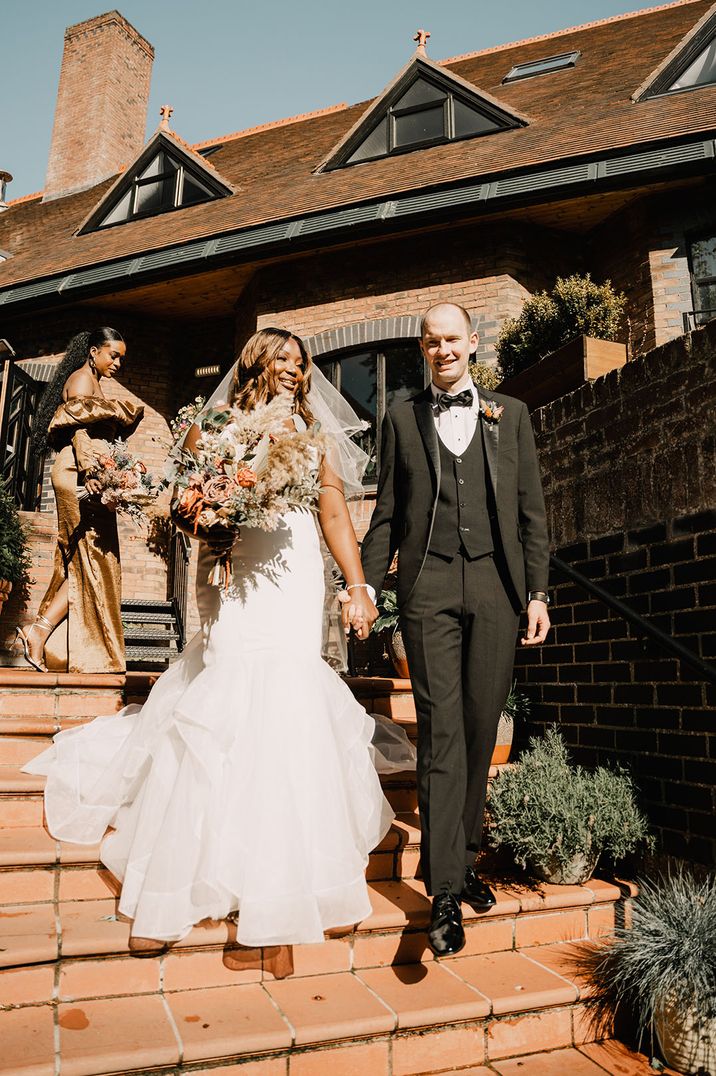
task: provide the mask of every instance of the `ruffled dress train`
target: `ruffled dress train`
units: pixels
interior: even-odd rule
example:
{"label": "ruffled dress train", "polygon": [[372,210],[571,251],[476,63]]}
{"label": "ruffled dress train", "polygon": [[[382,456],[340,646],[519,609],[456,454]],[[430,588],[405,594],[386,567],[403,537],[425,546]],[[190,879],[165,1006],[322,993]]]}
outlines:
{"label": "ruffled dress train", "polygon": [[409,743],[394,736],[384,755],[374,743],[376,724],[320,655],[324,588],[323,565],[314,518],[307,512],[291,512],[274,534],[246,529],[233,551],[233,581],[228,591],[203,588],[203,627],[178,659],[157,681],[146,702],[57,735],[51,747],[25,766],[26,771],[47,776],[45,803],[47,827],[56,839],[89,844],[101,841],[101,860],[122,883],[119,911],[133,920],[133,935],[167,941],[180,939],[204,918],[220,919],[238,911],[237,941],[247,947],[322,941],[325,930],[360,922],[371,910],[364,873],[370,851],[382,840],[394,816],[381,788],[377,770],[414,767]]}

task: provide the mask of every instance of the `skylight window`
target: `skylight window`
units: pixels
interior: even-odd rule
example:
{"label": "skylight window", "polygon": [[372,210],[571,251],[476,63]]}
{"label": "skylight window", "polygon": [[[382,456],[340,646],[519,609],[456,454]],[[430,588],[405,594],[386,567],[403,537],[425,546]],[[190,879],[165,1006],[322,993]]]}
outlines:
{"label": "skylight window", "polygon": [[94,227],[101,228],[212,200],[218,195],[208,183],[190,170],[183,161],[175,157],[164,149],[160,149],[140,173],[134,176],[129,186],[110,210]]}
{"label": "skylight window", "polygon": [[571,52],[513,66],[503,80],[503,84],[537,76],[574,66],[581,54],[578,50]]}

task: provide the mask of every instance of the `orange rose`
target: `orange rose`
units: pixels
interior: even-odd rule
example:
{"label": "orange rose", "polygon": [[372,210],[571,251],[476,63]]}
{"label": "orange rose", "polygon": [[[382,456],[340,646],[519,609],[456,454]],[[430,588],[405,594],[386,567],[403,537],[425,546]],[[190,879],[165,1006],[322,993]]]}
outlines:
{"label": "orange rose", "polygon": [[237,474],[236,479],[237,483],[243,488],[251,488],[256,485],[257,480],[257,476],[255,472],[249,468],[242,468]]}

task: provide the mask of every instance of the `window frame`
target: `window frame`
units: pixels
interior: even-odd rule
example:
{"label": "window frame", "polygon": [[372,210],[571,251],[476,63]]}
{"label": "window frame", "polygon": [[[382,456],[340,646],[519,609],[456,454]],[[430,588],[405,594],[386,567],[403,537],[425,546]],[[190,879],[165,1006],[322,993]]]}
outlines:
{"label": "window frame", "polygon": [[[171,159],[176,167],[151,176],[140,176],[136,171],[116,193],[111,205],[96,222],[82,228],[80,234],[97,231],[102,232],[118,226],[207,203],[223,196],[228,193],[214,184],[211,177],[189,167],[179,154],[174,154],[165,146],[159,146],[154,154],[144,162],[140,170],[144,171],[161,152]],[[174,185],[171,203],[162,207],[143,210],[137,208],[138,195],[141,188],[168,181],[173,179]],[[205,199],[194,201],[185,206],[182,202],[186,174],[208,192]],[[103,223],[115,210],[128,193],[130,194],[129,212],[122,218],[108,223]]]}
{"label": "window frame", "polygon": [[[716,285],[716,272],[711,276],[701,278],[697,277],[694,270],[693,249],[694,244],[702,240],[712,239],[716,240],[716,225],[705,230],[689,233],[685,236],[688,250],[688,258],[692,303],[694,319],[696,324],[701,324],[697,319],[700,312],[699,305],[700,296],[697,290],[702,286]],[[716,311],[709,307],[703,312],[713,312],[716,316]]]}
{"label": "window frame", "polygon": [[638,101],[693,92],[716,85],[716,81],[692,86],[673,88],[673,83],[678,80],[698,57],[716,38],[716,11],[704,23],[690,40],[656,76],[646,89],[638,94]]}
{"label": "window frame", "polygon": [[[500,133],[516,126],[524,126],[523,122],[508,123],[499,110],[490,108],[485,102],[477,103],[453,84],[442,84],[422,73],[406,85],[402,86],[394,102],[386,105],[385,110],[373,125],[354,143],[344,147],[345,158],[330,166],[330,170],[373,162],[417,150]],[[425,138],[399,146],[395,144],[395,117],[424,112],[437,107],[440,102],[436,99],[435,104],[423,103],[400,108],[399,101],[417,81],[426,82],[444,96],[443,105],[443,132],[441,136]],[[464,134],[456,134],[454,107],[455,99],[494,125],[492,129]],[[387,119],[387,150],[354,161],[350,159],[373,133],[379,124]]]}
{"label": "window frame", "polygon": [[318,356],[312,360],[330,381],[337,391],[341,392],[341,363],[354,355],[371,353],[376,357],[375,460],[375,477],[363,482],[364,492],[369,493],[376,491],[380,470],[381,456],[382,426],[387,406],[386,372],[389,359],[386,353],[393,349],[408,347],[413,341],[422,361],[423,379],[423,390],[429,386],[431,379],[430,369],[424,357],[420,351],[418,342],[411,337],[368,342]]}

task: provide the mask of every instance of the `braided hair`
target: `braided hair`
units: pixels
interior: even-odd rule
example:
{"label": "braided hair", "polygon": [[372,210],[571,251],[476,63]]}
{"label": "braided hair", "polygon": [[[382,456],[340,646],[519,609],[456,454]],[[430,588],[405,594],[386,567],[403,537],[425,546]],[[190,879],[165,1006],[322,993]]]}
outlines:
{"label": "braided hair", "polygon": [[114,341],[123,342],[123,338],[118,331],[110,327],[104,326],[93,330],[79,333],[70,340],[63,358],[58,365],[40,400],[33,420],[31,450],[34,457],[41,458],[46,454],[48,446],[48,433],[50,422],[62,400],[62,395],[65,384],[71,374],[83,366],[87,360],[91,349],[102,347],[105,343]]}

